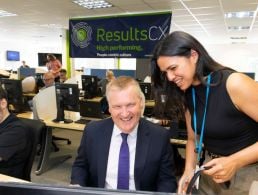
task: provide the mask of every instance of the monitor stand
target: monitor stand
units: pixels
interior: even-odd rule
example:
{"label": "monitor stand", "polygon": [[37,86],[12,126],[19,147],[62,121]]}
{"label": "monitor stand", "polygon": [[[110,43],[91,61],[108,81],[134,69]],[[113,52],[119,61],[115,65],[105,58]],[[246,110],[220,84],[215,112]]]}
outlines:
{"label": "monitor stand", "polygon": [[71,123],[74,121],[70,119],[65,119],[64,112],[64,106],[61,106],[57,108],[57,115],[56,119],[52,120],[53,122],[58,123]]}

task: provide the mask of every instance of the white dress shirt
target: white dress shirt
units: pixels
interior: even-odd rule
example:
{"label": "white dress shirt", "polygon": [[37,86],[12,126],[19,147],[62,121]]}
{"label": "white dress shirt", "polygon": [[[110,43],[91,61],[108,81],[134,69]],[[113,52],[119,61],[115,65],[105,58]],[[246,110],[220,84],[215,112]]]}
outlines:
{"label": "white dress shirt", "polygon": [[[115,125],[114,126],[113,132],[112,134],[110,146],[109,151],[107,169],[105,183],[105,188],[110,189],[117,189],[118,168],[119,155],[120,151],[120,147],[122,142],[122,138],[121,135],[122,131]],[[129,134],[127,138],[127,142],[129,147],[130,160],[129,175],[129,190],[136,190],[135,186],[134,173],[135,158],[136,148],[137,133],[138,129],[138,124],[133,131]]]}

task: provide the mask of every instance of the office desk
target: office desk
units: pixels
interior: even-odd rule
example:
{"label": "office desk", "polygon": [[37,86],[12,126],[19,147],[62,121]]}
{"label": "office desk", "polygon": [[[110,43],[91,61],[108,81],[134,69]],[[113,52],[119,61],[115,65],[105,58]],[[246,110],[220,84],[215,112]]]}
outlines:
{"label": "office desk", "polygon": [[[47,118],[42,121],[49,127],[56,128],[66,129],[75,130],[83,131],[82,130],[84,129],[85,125],[72,122],[73,123],[56,123],[52,121],[54,119],[52,118]],[[80,117],[79,113],[77,112],[66,112],[65,110],[65,114],[66,118],[72,119],[74,121],[78,120]],[[16,115],[19,116],[17,117],[24,118],[33,119],[33,113],[31,112],[27,112]]]}
{"label": "office desk", "polygon": [[37,93],[23,93],[23,96],[33,98],[36,94]]}
{"label": "office desk", "polygon": [[[43,122],[46,124],[47,128],[41,144],[43,149],[41,150],[40,157],[35,173],[37,175],[39,175],[50,169],[58,164],[59,164],[72,157],[70,156],[72,155],[65,155],[53,157],[50,158],[51,151],[52,147],[52,132],[53,128],[58,128],[67,129],[78,130],[82,131],[83,130],[85,125],[81,124],[72,123],[68,124],[60,123],[55,123],[50,119],[45,119]],[[20,118],[24,118],[33,119],[33,113],[31,112],[26,112],[28,113],[23,113],[16,115]],[[79,112],[78,114],[74,113],[70,113],[69,117],[73,117],[74,118],[79,117]]]}
{"label": "office desk", "polygon": [[155,104],[155,101],[153,100],[146,100],[145,102],[145,106],[148,107],[149,107],[153,108]]}
{"label": "office desk", "polygon": [[30,183],[30,182],[20,179],[9,176],[8,175],[0,174],[0,182],[13,182],[26,183]]}

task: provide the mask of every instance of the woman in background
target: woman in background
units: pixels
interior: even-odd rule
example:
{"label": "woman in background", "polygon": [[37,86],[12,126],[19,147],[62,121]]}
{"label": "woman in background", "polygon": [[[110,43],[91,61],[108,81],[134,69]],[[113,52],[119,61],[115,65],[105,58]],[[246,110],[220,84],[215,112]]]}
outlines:
{"label": "woman in background", "polygon": [[55,77],[55,82],[59,82],[59,73],[62,67],[62,65],[60,61],[52,54],[47,54],[47,59],[48,63],[47,61],[46,66],[48,70],[48,71],[52,72],[52,73]]}
{"label": "woman in background", "polygon": [[258,180],[258,168],[257,164],[258,158],[258,114],[257,110],[258,106],[258,84],[246,75],[237,72],[216,62],[208,53],[198,40],[186,33],[177,31],[170,34],[157,45],[154,51],[152,61],[152,78],[156,87],[168,86],[169,85],[173,86],[170,96],[179,107],[184,106],[188,137],[186,148],[186,162],[184,174],[180,179],[178,193],[184,193],[195,170],[197,165],[200,165],[200,156],[202,155],[203,147],[208,151],[205,158],[204,166],[209,170],[204,170],[200,182],[200,194],[247,194],[253,180]]}

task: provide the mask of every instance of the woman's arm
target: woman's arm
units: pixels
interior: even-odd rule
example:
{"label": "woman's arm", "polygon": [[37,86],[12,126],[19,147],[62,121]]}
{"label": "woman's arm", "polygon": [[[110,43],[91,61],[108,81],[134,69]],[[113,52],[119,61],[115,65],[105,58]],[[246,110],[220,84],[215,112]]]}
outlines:
{"label": "woman's arm", "polygon": [[194,170],[196,166],[196,160],[197,156],[195,152],[195,137],[194,132],[191,126],[191,116],[189,110],[187,110],[185,114],[186,124],[188,138],[186,146],[186,153],[185,170],[179,182],[178,191],[179,194],[185,193],[189,183],[194,173]]}
{"label": "woman's arm", "polygon": [[[229,77],[227,81],[226,86],[227,90],[232,101],[238,110],[242,112],[257,122],[258,122],[258,114],[257,110],[258,106],[258,84],[253,80],[247,76],[243,74],[239,73],[232,73]],[[238,169],[247,165],[254,163],[258,161],[258,141],[256,143],[233,154],[227,157],[225,157],[214,159],[207,163],[206,162],[206,166],[212,166],[212,168],[203,172],[213,177],[214,181],[220,183],[231,179]]]}

